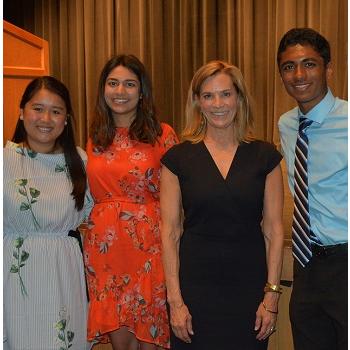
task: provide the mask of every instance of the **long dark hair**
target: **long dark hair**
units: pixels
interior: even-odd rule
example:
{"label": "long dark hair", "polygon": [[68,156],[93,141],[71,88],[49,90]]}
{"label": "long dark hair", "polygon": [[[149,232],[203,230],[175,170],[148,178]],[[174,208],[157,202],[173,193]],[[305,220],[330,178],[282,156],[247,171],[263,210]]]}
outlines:
{"label": "long dark hair", "polygon": [[[64,84],[55,78],[50,76],[43,76],[35,79],[30,82],[24,92],[20,104],[20,108],[24,109],[27,102],[31,100],[36,93],[41,89],[45,89],[61,97],[65,104],[67,112],[67,124],[55,142],[62,147],[70,179],[72,183],[73,189],[71,193],[75,201],[75,206],[79,211],[83,208],[86,189],[87,189],[87,179],[84,164],[77,150],[74,135],[73,125],[74,117],[69,91]],[[23,120],[18,119],[12,141],[18,143],[23,142],[27,142],[27,132],[24,126]]]}
{"label": "long dark hair", "polygon": [[153,99],[151,82],[143,64],[138,58],[133,55],[127,55],[124,54],[112,57],[105,65],[100,75],[98,87],[98,94],[95,109],[95,114],[90,129],[90,134],[93,144],[100,147],[104,150],[112,144],[116,131],[111,110],[107,104],[104,96],[106,80],[111,71],[118,66],[123,66],[133,72],[139,80],[140,84],[140,94],[142,94],[142,99],[139,100],[136,117],[130,126],[129,131],[130,137],[141,142],[148,143],[154,145],[157,139],[162,133],[160,122],[157,120],[155,110]]}

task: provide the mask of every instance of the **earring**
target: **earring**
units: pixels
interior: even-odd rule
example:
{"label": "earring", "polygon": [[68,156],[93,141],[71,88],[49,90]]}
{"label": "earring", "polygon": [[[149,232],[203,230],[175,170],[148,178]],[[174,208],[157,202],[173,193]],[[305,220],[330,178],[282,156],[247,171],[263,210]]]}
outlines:
{"label": "earring", "polygon": [[207,124],[207,120],[204,113],[201,110],[200,115],[200,119],[201,119],[198,127],[195,133],[196,136],[202,133],[204,129],[204,133],[206,130]]}
{"label": "earring", "polygon": [[69,117],[71,117],[69,113],[68,115],[67,113],[66,118],[64,125],[66,126],[67,125],[67,121]]}
{"label": "earring", "polygon": [[143,98],[142,94],[140,94],[139,99],[141,100]]}

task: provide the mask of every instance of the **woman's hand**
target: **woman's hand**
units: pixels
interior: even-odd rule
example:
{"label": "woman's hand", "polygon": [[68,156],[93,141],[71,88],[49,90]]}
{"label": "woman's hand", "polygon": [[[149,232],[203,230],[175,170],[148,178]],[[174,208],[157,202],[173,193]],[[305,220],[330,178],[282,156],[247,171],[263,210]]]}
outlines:
{"label": "woman's hand", "polygon": [[187,343],[191,343],[190,335],[194,334],[192,327],[192,317],[187,307],[183,302],[181,305],[170,305],[170,323],[175,336]]}
{"label": "woman's hand", "polygon": [[[276,329],[277,315],[277,311],[278,299],[272,298],[276,300],[271,300],[271,298],[267,298],[265,297],[263,302],[260,303],[257,312],[256,311],[255,331],[259,331],[256,337],[259,340],[263,340],[269,337]],[[270,294],[269,292],[265,294]],[[265,303],[265,308],[264,306]]]}

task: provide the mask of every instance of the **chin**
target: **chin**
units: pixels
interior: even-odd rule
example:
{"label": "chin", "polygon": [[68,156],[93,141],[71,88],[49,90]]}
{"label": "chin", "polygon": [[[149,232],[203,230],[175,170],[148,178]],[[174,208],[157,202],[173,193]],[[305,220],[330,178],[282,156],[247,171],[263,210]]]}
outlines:
{"label": "chin", "polygon": [[228,124],[221,125],[223,124],[218,125],[216,124],[211,126],[216,129],[225,130],[231,127],[232,125],[232,123]]}

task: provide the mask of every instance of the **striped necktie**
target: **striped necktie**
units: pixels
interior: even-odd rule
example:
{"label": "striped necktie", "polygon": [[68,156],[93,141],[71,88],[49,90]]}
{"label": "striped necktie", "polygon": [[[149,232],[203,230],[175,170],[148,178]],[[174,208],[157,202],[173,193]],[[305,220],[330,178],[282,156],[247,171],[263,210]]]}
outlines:
{"label": "striped necktie", "polygon": [[292,230],[292,236],[293,246],[292,251],[294,256],[304,268],[312,256],[311,243],[318,243],[316,236],[311,232],[310,224],[308,194],[308,172],[307,168],[308,146],[308,138],[304,131],[311,125],[312,121],[300,116],[299,123],[299,131],[297,137],[295,152],[294,177],[294,208]]}

